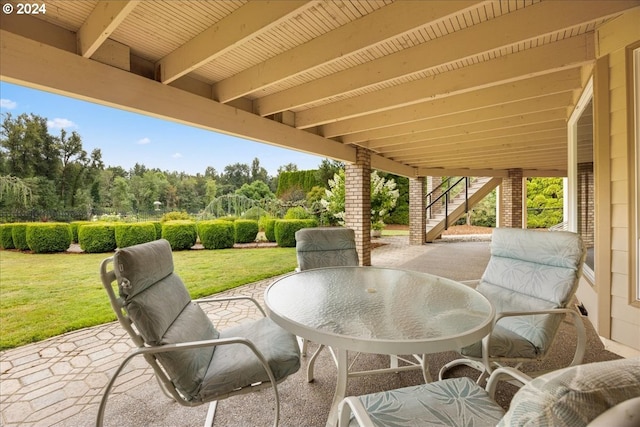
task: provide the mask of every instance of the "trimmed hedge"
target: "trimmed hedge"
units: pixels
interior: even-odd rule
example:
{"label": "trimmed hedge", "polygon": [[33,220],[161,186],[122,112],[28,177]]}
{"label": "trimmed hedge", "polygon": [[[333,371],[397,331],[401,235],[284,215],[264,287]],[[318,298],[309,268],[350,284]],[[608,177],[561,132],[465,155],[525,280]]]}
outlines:
{"label": "trimmed hedge", "polygon": [[303,228],[317,227],[317,221],[314,219],[284,219],[275,221],[275,238],[279,247],[296,247],[295,232]]}
{"label": "trimmed hedge", "polygon": [[70,223],[72,235],[72,243],[78,243],[78,230],[81,225],[86,225],[94,223],[91,221],[73,221]]}
{"label": "trimmed hedge", "polygon": [[36,253],[44,253],[65,252],[69,247],[72,240],[72,235],[71,226],[67,223],[29,223],[26,228],[26,239],[30,249]]}
{"label": "trimmed hedge", "polygon": [[151,222],[142,222],[138,223],[119,223],[115,225],[115,236],[117,247],[122,248],[131,246],[156,240],[156,227]]}
{"label": "trimmed hedge", "polygon": [[296,207],[289,208],[285,214],[284,219],[308,219],[312,218],[312,216],[304,207],[300,206],[296,206]]}
{"label": "trimmed hedge", "polygon": [[276,218],[268,217],[262,217],[259,222],[259,228],[263,230],[265,234],[266,239],[270,242],[276,242],[275,233],[275,226]]}
{"label": "trimmed hedge", "polygon": [[254,220],[239,219],[234,222],[235,234],[234,232],[235,243],[246,243],[255,242],[257,234],[259,230],[258,221]]}
{"label": "trimmed hedge", "polygon": [[168,240],[173,251],[174,250],[182,250],[189,249],[196,244],[197,236],[196,222],[189,220],[175,220],[163,223],[162,232],[162,238]]}
{"label": "trimmed hedge", "polygon": [[26,233],[27,223],[13,223],[12,230],[12,237],[14,248],[21,250],[25,250],[25,251],[30,249],[27,242],[26,237]]}
{"label": "trimmed hedge", "polygon": [[229,221],[219,220],[207,220],[198,223],[198,232],[201,242],[205,249],[217,249],[232,248],[234,244],[234,223]]}
{"label": "trimmed hedge", "polygon": [[78,230],[78,242],[83,250],[88,253],[102,253],[115,251],[116,247],[117,247],[115,237],[115,224],[100,222],[80,226]]}
{"label": "trimmed hedge", "polygon": [[156,236],[154,240],[158,240],[162,238],[162,222],[160,221],[150,221],[154,226],[155,228]]}
{"label": "trimmed hedge", "polygon": [[12,231],[13,224],[0,224],[0,248],[5,249],[14,249],[15,247],[13,242]]}

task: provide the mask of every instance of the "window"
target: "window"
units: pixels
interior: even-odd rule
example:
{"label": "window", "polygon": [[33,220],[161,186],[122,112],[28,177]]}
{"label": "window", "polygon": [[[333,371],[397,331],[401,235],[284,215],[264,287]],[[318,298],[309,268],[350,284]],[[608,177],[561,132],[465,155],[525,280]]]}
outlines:
{"label": "window", "polygon": [[587,258],[582,272],[591,284],[595,283],[595,195],[594,162],[593,109],[593,82],[590,80],[578,102],[568,122],[569,148],[568,182],[569,186],[567,195],[568,215],[568,229],[581,235],[587,249]]}

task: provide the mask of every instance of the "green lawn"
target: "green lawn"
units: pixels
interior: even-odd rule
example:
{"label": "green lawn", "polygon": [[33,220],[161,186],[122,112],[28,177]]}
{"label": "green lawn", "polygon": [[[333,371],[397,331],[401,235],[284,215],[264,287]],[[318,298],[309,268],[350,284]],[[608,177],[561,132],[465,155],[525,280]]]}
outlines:
{"label": "green lawn", "polygon": [[[0,351],[38,341],[70,331],[111,321],[115,319],[99,277],[99,264],[109,254],[30,254],[11,251],[0,251]],[[257,249],[197,250],[173,252],[175,271],[183,279],[193,298],[201,297],[266,278],[293,271],[297,264],[294,248],[261,248]]]}

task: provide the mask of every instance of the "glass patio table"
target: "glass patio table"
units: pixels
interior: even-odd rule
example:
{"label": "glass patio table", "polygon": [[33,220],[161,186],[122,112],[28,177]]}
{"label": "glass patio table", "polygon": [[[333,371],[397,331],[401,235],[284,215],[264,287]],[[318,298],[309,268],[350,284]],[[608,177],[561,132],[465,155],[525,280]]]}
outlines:
{"label": "glass patio table", "polygon": [[[349,373],[347,359],[347,351],[395,355],[421,355],[457,349],[481,340],[491,331],[495,310],[491,303],[477,291],[459,282],[424,273],[399,269],[370,267],[331,267],[293,273],[277,280],[266,289],[264,301],[269,317],[280,326],[298,336],[328,347],[332,350],[337,367],[336,389],[326,426],[334,426],[337,422],[337,406],[345,395]],[[400,370],[392,367],[380,371],[387,372]],[[424,371],[428,369],[424,360],[421,367]]]}

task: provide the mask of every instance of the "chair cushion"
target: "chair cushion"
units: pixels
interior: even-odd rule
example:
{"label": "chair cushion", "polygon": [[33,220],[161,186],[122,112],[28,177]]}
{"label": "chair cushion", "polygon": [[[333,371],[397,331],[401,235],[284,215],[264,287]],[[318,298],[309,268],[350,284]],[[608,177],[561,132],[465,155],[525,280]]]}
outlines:
{"label": "chair cushion", "polygon": [[[114,256],[114,268],[121,295],[124,299],[124,308],[146,344],[153,346],[214,339],[220,335],[208,317],[196,303],[191,302],[190,296],[182,281],[173,271],[172,252],[169,244],[165,239],[119,249]],[[190,401],[199,388],[213,354],[215,346],[196,349],[157,354],[158,359],[177,388]]]}
{"label": "chair cushion", "polygon": [[[467,377],[446,380],[388,391],[364,395],[359,397],[375,426],[383,427],[388,426],[463,426],[467,427],[480,426],[495,426],[504,414],[504,410],[491,399],[485,390]],[[353,418],[350,426],[358,426],[357,422]]]}
{"label": "chair cushion", "polygon": [[[508,329],[504,328],[497,324],[491,332],[490,349],[489,353],[491,357],[524,358],[537,358],[540,354],[540,349],[524,338]],[[480,341],[463,348],[459,352],[464,356],[478,358],[482,358],[482,345]]]}
{"label": "chair cushion", "polygon": [[355,244],[355,234],[352,229],[337,227],[317,227],[298,230],[295,234],[296,242],[296,252],[300,271],[316,268],[339,266],[357,266],[359,262],[358,256]]}
{"label": "chair cushion", "polygon": [[[254,353],[244,344],[218,345],[214,354],[198,394],[198,400],[207,401],[236,389],[256,383],[269,381],[269,377]],[[262,318],[252,322],[247,322],[225,330],[220,333],[220,338],[243,337],[251,341],[265,357],[277,381],[297,372],[300,366],[300,353],[297,341],[295,336],[281,328],[268,318]]]}
{"label": "chair cushion", "polygon": [[[579,235],[569,232],[551,232],[506,228],[496,228],[493,233],[491,247],[491,258],[479,284],[476,289],[488,298],[494,305],[497,312],[543,310],[566,307],[575,293],[580,275],[585,252],[584,246]],[[560,315],[539,315],[535,316],[510,317],[499,320],[498,325],[519,335],[534,347],[536,355],[544,354],[551,344],[556,331],[564,316]]]}
{"label": "chair cushion", "polygon": [[535,379],[520,389],[513,398],[509,410],[500,422],[498,426],[583,426],[610,408],[622,402],[640,395],[640,358],[634,358],[580,365],[551,372]]}

